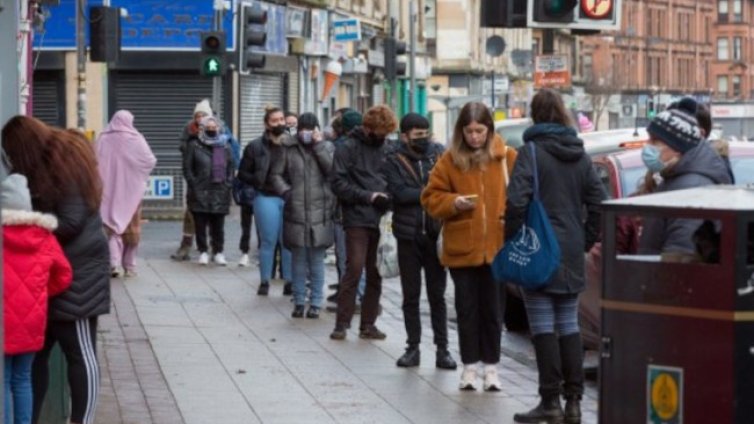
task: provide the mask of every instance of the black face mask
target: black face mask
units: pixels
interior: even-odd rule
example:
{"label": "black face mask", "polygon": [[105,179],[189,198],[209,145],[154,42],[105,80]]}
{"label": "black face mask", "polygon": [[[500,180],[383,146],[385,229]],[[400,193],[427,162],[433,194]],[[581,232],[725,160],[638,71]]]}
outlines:
{"label": "black face mask", "polygon": [[286,125],[282,124],[281,125],[275,126],[270,128],[271,133],[276,136],[279,136],[287,132],[288,128]]}
{"label": "black face mask", "polygon": [[215,138],[218,134],[219,133],[215,130],[205,130],[205,135],[209,138]]}
{"label": "black face mask", "polygon": [[410,140],[410,145],[413,150],[418,153],[426,153],[429,147],[430,143],[429,138],[419,138]]}

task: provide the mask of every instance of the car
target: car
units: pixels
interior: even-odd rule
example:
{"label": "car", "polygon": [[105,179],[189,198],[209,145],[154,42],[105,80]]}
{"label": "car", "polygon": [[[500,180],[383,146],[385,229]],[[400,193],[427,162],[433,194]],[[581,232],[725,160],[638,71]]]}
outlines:
{"label": "car", "polygon": [[[594,167],[604,186],[609,198],[621,198],[629,196],[636,191],[643,181],[647,171],[641,159],[641,151],[637,149],[593,158]],[[585,346],[594,350],[598,347],[600,338],[600,303],[602,282],[601,267],[601,246],[598,242],[586,255],[586,277],[587,287],[581,297],[580,306],[580,323]],[[729,142],[729,147],[731,167],[735,178],[736,185],[749,185],[754,184],[754,143],[742,142]]]}
{"label": "car", "polygon": [[529,118],[522,118],[520,119],[508,119],[495,122],[495,132],[499,135],[506,141],[506,145],[517,149],[524,145],[523,134],[534,122]]}

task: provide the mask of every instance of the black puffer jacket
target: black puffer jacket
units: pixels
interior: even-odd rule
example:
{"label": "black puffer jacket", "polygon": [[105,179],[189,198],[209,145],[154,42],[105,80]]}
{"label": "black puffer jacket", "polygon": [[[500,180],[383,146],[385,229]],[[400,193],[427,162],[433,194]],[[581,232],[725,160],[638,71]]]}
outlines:
{"label": "black puffer jacket", "polygon": [[380,219],[384,212],[379,210],[372,205],[371,200],[373,193],[378,192],[387,193],[387,183],[381,172],[385,162],[384,145],[373,145],[361,127],[357,127],[349,135],[343,144],[336,149],[333,171],[331,178],[332,189],[340,202],[342,210],[344,227],[364,227],[378,229]]}
{"label": "black puffer jacket", "polygon": [[231,151],[228,145],[224,146],[226,170],[224,182],[212,182],[212,162],[213,148],[204,144],[194,137],[189,140],[183,162],[183,173],[188,185],[187,206],[192,212],[222,214],[228,214],[231,200],[231,190],[234,170]]}
{"label": "black puffer jacket", "polygon": [[444,150],[442,145],[435,143],[431,143],[426,153],[421,154],[414,152],[406,143],[402,143],[395,151],[388,155],[384,173],[388,186],[388,190],[393,198],[393,234],[397,239],[408,240],[414,240],[417,236],[426,235],[431,239],[436,240],[439,234],[440,226],[439,222],[431,218],[422,207],[420,201],[421,193],[429,178],[429,173]]}
{"label": "black puffer jacket", "polygon": [[[655,192],[664,192],[691,188],[715,184],[732,184],[731,175],[724,161],[707,142],[701,144],[685,153],[676,164],[669,169],[661,173],[663,180]],[[692,237],[694,233],[701,225],[704,220],[686,219],[677,219],[648,216],[644,218],[643,227],[639,247],[639,254],[659,254],[663,253],[696,254],[696,248]]]}
{"label": "black puffer jacket", "polygon": [[272,164],[270,180],[277,194],[285,197],[283,233],[283,245],[288,248],[300,248],[304,247],[323,248],[331,246],[334,242],[334,217],[336,201],[328,183],[328,177],[332,169],[334,145],[326,140],[310,146],[303,146],[293,138],[288,138],[281,149],[282,155]]}
{"label": "black puffer jacket", "polygon": [[[513,238],[524,222],[533,193],[533,160],[529,144],[535,145],[541,199],[561,249],[561,265],[545,288],[540,291],[553,294],[576,293],[585,290],[585,276],[584,255],[598,239],[600,227],[599,205],[606,197],[603,187],[593,168],[591,158],[584,152],[583,143],[572,128],[554,124],[536,124],[524,133],[525,144],[520,150],[510,180],[507,193],[505,237],[506,241]],[[584,209],[587,213],[584,221]]]}
{"label": "black puffer jacket", "polygon": [[109,313],[110,301],[110,263],[108,242],[104,232],[104,227],[98,210],[91,211],[80,194],[70,194],[55,205],[47,205],[42,202],[34,201],[34,209],[42,212],[54,214],[58,220],[58,226],[54,233],[72,267],[73,273],[73,280],[69,289],[57,296],[50,298],[48,319],[52,321],[74,321]]}
{"label": "black puffer jacket", "polygon": [[276,160],[281,154],[279,145],[295,143],[296,141],[287,134],[282,135],[279,144],[273,143],[266,131],[262,136],[248,143],[244,150],[239,168],[238,177],[241,181],[252,186],[257,192],[267,196],[276,196],[275,189],[270,183],[270,173],[271,163]]}

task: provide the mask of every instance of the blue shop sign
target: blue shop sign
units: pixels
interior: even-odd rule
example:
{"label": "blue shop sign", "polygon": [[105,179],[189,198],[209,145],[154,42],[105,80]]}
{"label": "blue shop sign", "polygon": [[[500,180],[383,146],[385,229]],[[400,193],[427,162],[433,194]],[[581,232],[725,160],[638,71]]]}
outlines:
{"label": "blue shop sign", "polygon": [[361,28],[359,19],[353,18],[338,20],[333,21],[333,40],[336,42],[346,42],[361,41]]}
{"label": "blue shop sign", "polygon": [[[211,30],[214,12],[212,0],[111,0],[111,6],[127,9],[128,16],[121,19],[122,48],[126,50],[198,50],[200,45],[200,32]],[[34,48],[44,50],[73,50],[76,46],[76,0],[60,0],[60,5],[47,7],[50,16],[44,24],[45,32],[34,32]],[[223,22],[228,50],[234,50],[236,29],[233,17],[237,1],[231,0],[232,9],[226,11]],[[87,6],[98,6],[102,4],[102,0],[89,0]],[[85,11],[87,22],[85,26],[88,40],[88,26],[89,12],[88,7]]]}

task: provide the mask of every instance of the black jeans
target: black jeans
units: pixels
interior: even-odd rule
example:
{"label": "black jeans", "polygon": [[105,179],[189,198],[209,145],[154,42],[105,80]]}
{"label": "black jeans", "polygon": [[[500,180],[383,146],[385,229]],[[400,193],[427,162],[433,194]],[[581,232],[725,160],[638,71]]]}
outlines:
{"label": "black jeans", "polygon": [[493,280],[489,264],[475,267],[451,268],[450,272],[455,284],[455,304],[457,316],[461,359],[464,364],[473,364],[479,361],[489,364],[495,364],[499,362],[501,352],[502,310],[501,302],[504,297],[499,292],[505,288]]}
{"label": "black jeans", "polygon": [[421,278],[421,272],[423,268],[430,310],[432,327],[434,335],[434,343],[439,347],[446,348],[448,343],[447,330],[447,310],[445,301],[446,279],[446,271],[439,261],[436,248],[436,241],[424,236],[420,236],[414,240],[398,240],[398,259],[403,297],[402,307],[408,345],[418,345],[421,339],[420,300],[422,283]]}
{"label": "black jeans", "polygon": [[199,252],[203,253],[208,251],[207,238],[207,227],[209,227],[212,251],[213,254],[222,253],[224,244],[224,224],[225,214],[220,214],[193,212],[196,229],[196,241]]}
{"label": "black jeans", "polygon": [[377,268],[377,248],[379,243],[380,233],[378,229],[357,227],[346,228],[346,247],[347,253],[346,272],[340,284],[340,289],[338,297],[337,323],[349,326],[354,313],[358,286],[363,270],[366,269],[366,286],[361,309],[361,322],[360,329],[374,324],[378,315],[379,304],[382,288],[382,279]]}
{"label": "black jeans", "polygon": [[253,206],[242,205],[240,213],[241,222],[241,226],[242,232],[239,244],[239,250],[244,254],[248,254],[250,247],[251,230],[253,219]]}

